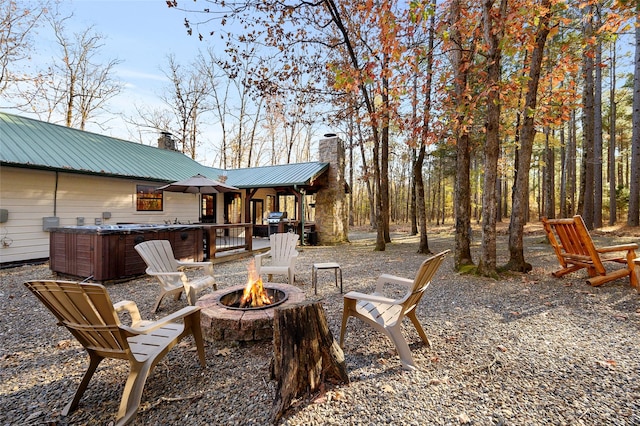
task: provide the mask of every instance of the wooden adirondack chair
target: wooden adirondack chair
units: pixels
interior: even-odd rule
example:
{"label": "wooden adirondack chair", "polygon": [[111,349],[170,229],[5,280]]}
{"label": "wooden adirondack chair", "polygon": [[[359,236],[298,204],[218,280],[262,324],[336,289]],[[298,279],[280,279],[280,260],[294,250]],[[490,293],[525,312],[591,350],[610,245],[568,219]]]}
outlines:
{"label": "wooden adirondack chair", "polygon": [[[112,358],[126,360],[130,363],[130,372],[125,386],[116,420],[116,425],[123,425],[132,421],[137,412],[146,380],[155,365],[185,336],[193,335],[197,348],[200,364],[206,368],[204,348],[200,326],[200,307],[186,307],[157,321],[143,321],[135,303],[131,301],[123,301],[113,305],[105,288],[99,284],[48,280],[46,281],[31,281],[24,283],[38,298],[84,347],[89,354],[90,362],[87,370],[73,398],[64,409],[62,414],[66,415],[77,408],[79,402],[100,362],[105,358]],[[123,325],[119,320],[118,312],[128,311],[132,321],[130,326]]]}
{"label": "wooden adirondack chair", "polygon": [[[157,312],[159,306],[163,298],[167,295],[173,295],[177,301],[184,290],[189,304],[193,306],[197,300],[198,293],[209,287],[217,288],[213,275],[213,264],[210,262],[184,262],[176,260],[169,240],[152,240],[137,244],[135,248],[147,265],[146,273],[157,278],[160,284],[161,292],[153,308],[153,312]],[[190,280],[181,269],[191,267],[201,268],[206,272],[204,276]]]}
{"label": "wooden adirondack chair", "polygon": [[[264,253],[255,256],[255,266],[258,276],[264,274],[268,274],[268,281],[272,281],[272,275],[277,274],[283,274],[288,276],[288,283],[293,286],[295,278],[295,267],[298,254],[296,247],[299,235],[292,233],[275,233],[270,235],[270,250]],[[265,263],[269,258],[271,262]]]}
{"label": "wooden adirondack chair", "polygon": [[[424,344],[430,347],[430,343],[416,315],[416,308],[425,291],[449,250],[446,250],[427,259],[422,263],[413,281],[405,278],[384,274],[378,278],[375,292],[370,294],[355,292],[350,292],[344,295],[344,306],[340,338],[340,346],[343,347],[347,321],[350,316],[357,317],[388,337],[396,347],[402,364],[405,369],[412,370],[416,368],[410,349],[401,331],[401,323],[406,316],[410,319]],[[384,296],[384,287],[387,283],[400,285],[407,288],[407,292],[402,298],[392,299]]]}
{"label": "wooden adirondack chair", "polygon": [[[572,218],[556,219],[542,218],[542,222],[549,241],[555,252],[562,269],[551,273],[557,278],[586,267],[589,277],[586,281],[594,287],[616,279],[628,276],[632,287],[638,286],[638,278],[635,271],[634,259],[636,258],[635,250],[639,248],[638,244],[632,243],[596,248],[583,220],[579,214]],[[604,267],[605,262],[624,264],[625,268],[608,271]]]}

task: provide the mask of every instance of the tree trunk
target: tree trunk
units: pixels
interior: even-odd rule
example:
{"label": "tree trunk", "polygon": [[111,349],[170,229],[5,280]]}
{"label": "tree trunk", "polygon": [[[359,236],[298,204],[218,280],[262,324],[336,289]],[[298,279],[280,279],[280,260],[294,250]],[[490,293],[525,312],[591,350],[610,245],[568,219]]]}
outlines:
{"label": "tree trunk", "polygon": [[323,391],[325,383],[349,383],[343,351],[333,337],[328,325],[325,313],[321,303],[309,301],[274,310],[274,355],[272,365],[272,378],[278,382],[272,410],[272,420],[275,425],[296,397],[310,396],[317,391]]}
{"label": "tree trunk", "polygon": [[470,193],[471,189],[470,182],[470,139],[465,124],[468,107],[465,100],[467,89],[468,71],[471,58],[468,50],[463,53],[461,34],[456,28],[461,17],[461,6],[459,0],[453,0],[451,4],[451,39],[453,43],[452,57],[453,55],[455,101],[458,114],[456,118],[456,143],[457,147],[456,162],[456,173],[454,187],[455,248],[454,264],[456,269],[473,264],[470,248],[470,222],[471,212]]}
{"label": "tree trunk", "polygon": [[498,278],[496,267],[496,224],[499,206],[499,200],[497,196],[496,185],[498,181],[498,159],[500,151],[500,134],[499,130],[500,114],[500,91],[499,87],[501,67],[501,51],[499,44],[502,39],[504,31],[504,19],[506,7],[506,0],[501,0],[499,18],[492,18],[493,0],[485,0],[483,6],[483,22],[485,38],[485,42],[488,46],[487,61],[487,85],[490,89],[487,95],[486,103],[487,109],[486,132],[486,139],[484,153],[484,179],[482,197],[482,238],[480,258],[478,265],[478,274]]}
{"label": "tree trunk", "polygon": [[425,151],[424,141],[420,148],[419,153],[414,164],[413,172],[414,176],[416,192],[417,214],[420,231],[420,239],[418,253],[428,254],[431,253],[429,248],[426,227],[427,229],[427,225],[425,203],[425,196],[424,183],[422,173],[422,166],[424,161]]}
{"label": "tree trunk", "polygon": [[615,89],[616,79],[615,75],[616,69],[616,42],[614,38],[611,50],[611,71],[610,76],[611,80],[610,91],[610,118],[609,141],[608,168],[609,190],[609,225],[614,225],[617,221],[617,208],[616,185],[616,163],[615,159],[616,137],[616,125],[617,105],[615,99],[616,90]]}
{"label": "tree trunk", "polygon": [[547,37],[549,33],[549,23],[551,16],[551,0],[542,0],[541,5],[546,13],[540,18],[534,46],[531,56],[524,109],[525,112],[521,131],[520,148],[518,155],[516,180],[514,186],[512,205],[512,211],[509,229],[509,247],[510,257],[506,269],[522,272],[528,272],[533,268],[524,258],[523,235],[528,206],[529,187],[528,183],[530,166],[535,130],[533,113],[536,109],[537,103],[537,93],[543,56]]}
{"label": "tree trunk", "polygon": [[633,92],[633,110],[632,121],[633,129],[632,133],[631,166],[631,173],[629,185],[630,194],[629,201],[629,208],[627,222],[629,226],[640,226],[640,17],[637,16],[640,14],[640,4],[637,4],[636,9],[638,13],[636,16],[635,43],[634,77]]}
{"label": "tree trunk", "polygon": [[[602,165],[603,149],[603,144],[602,105],[602,67],[600,66],[602,62],[602,41],[601,36],[597,36],[598,38],[595,48],[595,70],[594,93],[594,138],[593,142],[594,160],[594,168],[593,172],[594,176],[593,223],[594,228],[602,228],[602,223],[603,184],[603,169]],[[600,15],[600,6],[596,3],[596,28],[593,30],[597,33],[599,30],[601,20]]]}
{"label": "tree trunk", "polygon": [[[595,110],[594,87],[594,61],[591,47],[587,45],[584,55],[583,67],[584,71],[583,114],[583,120],[584,184],[582,212],[583,219],[588,229],[594,229],[595,173],[595,146],[594,142],[595,134]],[[591,6],[587,6],[584,13],[588,15],[585,24],[584,34],[586,38],[592,36],[593,32],[591,18]]]}
{"label": "tree trunk", "polygon": [[554,147],[551,146],[549,141],[550,137],[550,130],[547,126],[545,129],[545,152],[544,185],[543,184],[544,192],[544,216],[551,219],[555,217],[555,156]]}
{"label": "tree trunk", "polygon": [[[425,99],[423,109],[423,122],[421,139],[421,143],[415,167],[413,172],[416,185],[416,194],[417,210],[420,238],[418,253],[428,254],[431,253],[428,242],[427,227],[427,219],[425,193],[422,169],[424,162],[428,132],[429,132],[431,104],[431,95],[433,71],[433,57],[435,26],[435,14],[431,14],[428,33],[428,43],[426,75],[426,80],[423,89]],[[432,4],[435,11],[436,0],[432,0]]]}
{"label": "tree trunk", "polygon": [[567,203],[567,180],[566,157],[567,152],[566,148],[565,129],[564,123],[559,129],[560,135],[560,163],[561,167],[560,184],[560,200],[559,213],[560,217],[566,217]]}

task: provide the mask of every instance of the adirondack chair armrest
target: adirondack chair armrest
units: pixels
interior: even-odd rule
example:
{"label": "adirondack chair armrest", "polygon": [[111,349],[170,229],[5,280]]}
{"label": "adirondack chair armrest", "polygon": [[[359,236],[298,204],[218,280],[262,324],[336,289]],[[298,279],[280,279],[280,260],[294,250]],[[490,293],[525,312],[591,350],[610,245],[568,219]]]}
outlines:
{"label": "adirondack chair armrest", "polygon": [[271,257],[271,250],[268,251],[260,254],[258,254],[254,256],[256,264],[262,265],[263,258],[264,259]]}
{"label": "adirondack chair armrest", "polygon": [[120,325],[120,329],[124,330],[124,331],[133,335],[147,334],[164,326],[168,323],[175,323],[201,310],[200,307],[193,306],[189,306],[179,310],[160,319],[152,322],[142,321],[138,325],[132,324],[132,326]]}
{"label": "adirondack chair armrest", "polygon": [[118,302],[113,305],[114,309],[117,313],[127,312],[131,318],[133,327],[137,324],[143,322],[137,305],[134,301],[126,300]]}
{"label": "adirondack chair armrest", "polygon": [[384,303],[393,304],[397,303],[397,300],[386,297],[376,294],[369,294],[352,291],[345,294],[344,297],[346,299],[350,299],[358,301],[364,301],[376,303]]}
{"label": "adirondack chair armrest", "polygon": [[294,266],[298,256],[299,252],[297,251],[295,251],[292,255],[289,260],[289,266],[292,267]]}
{"label": "adirondack chair armrest", "polygon": [[186,267],[203,268],[207,274],[213,277],[213,263],[204,261],[202,262],[187,262],[177,261],[177,264],[181,267]]}
{"label": "adirondack chair armrest", "polygon": [[376,286],[375,293],[383,293],[383,289],[385,284],[394,284],[401,285],[407,287],[407,289],[411,289],[413,285],[413,280],[388,274],[381,274],[378,278]]}
{"label": "adirondack chair armrest", "polygon": [[635,243],[630,243],[626,244],[622,244],[613,246],[610,246],[600,247],[596,249],[599,253],[604,253],[620,251],[626,251],[635,250],[639,248],[639,245]]}
{"label": "adirondack chair armrest", "polygon": [[145,272],[149,275],[154,276],[176,276],[180,277],[185,276],[184,272],[177,271],[179,272],[158,272],[154,271],[149,268],[147,268]]}

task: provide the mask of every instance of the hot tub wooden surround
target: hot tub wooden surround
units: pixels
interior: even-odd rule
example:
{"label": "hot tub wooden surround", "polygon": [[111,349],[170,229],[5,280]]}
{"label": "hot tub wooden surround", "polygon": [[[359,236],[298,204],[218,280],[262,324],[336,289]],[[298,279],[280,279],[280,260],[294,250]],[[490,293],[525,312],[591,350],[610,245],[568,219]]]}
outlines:
{"label": "hot tub wooden surround", "polygon": [[85,278],[91,277],[93,281],[99,282],[120,280],[144,274],[147,266],[133,247],[143,241],[165,239],[170,241],[175,255],[180,260],[203,261],[203,232],[201,227],[190,225],[131,225],[72,226],[55,228],[50,231],[50,269],[55,272]]}

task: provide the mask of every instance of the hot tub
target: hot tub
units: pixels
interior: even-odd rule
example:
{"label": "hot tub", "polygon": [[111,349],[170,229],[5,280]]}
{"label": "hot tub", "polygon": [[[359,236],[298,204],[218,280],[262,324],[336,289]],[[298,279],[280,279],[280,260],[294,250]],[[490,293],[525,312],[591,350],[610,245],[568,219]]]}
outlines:
{"label": "hot tub", "polygon": [[180,260],[202,261],[203,257],[203,232],[200,226],[192,225],[121,224],[119,225],[93,225],[58,227],[50,230],[50,269],[55,272],[82,278],[90,278],[97,282],[121,280],[145,274],[146,265],[133,247],[143,241],[165,239],[170,241],[175,255]]}

